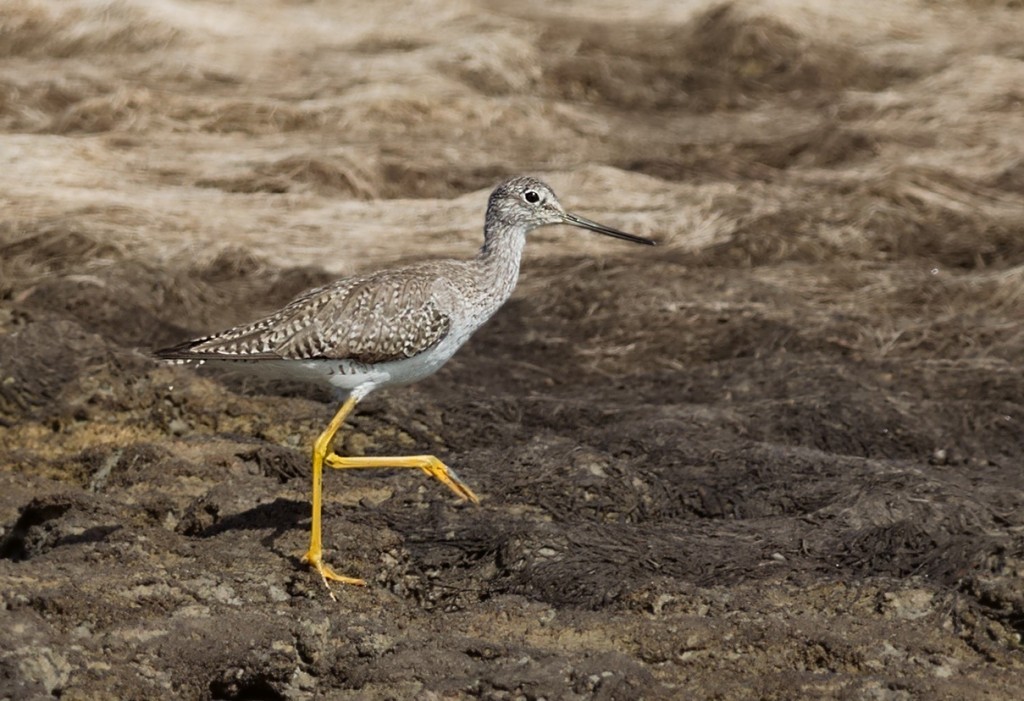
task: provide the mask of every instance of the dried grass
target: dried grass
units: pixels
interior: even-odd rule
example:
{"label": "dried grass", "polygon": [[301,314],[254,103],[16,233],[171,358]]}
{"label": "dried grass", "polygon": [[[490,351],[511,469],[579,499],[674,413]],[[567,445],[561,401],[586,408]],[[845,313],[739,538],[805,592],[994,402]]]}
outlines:
{"label": "dried grass", "polygon": [[135,3],[81,0],[74,2],[49,3],[38,0],[9,0],[0,7],[0,57],[15,57],[68,59],[103,54],[138,53],[157,50],[175,41],[179,34],[178,30],[165,22],[150,16]]}
{"label": "dried grass", "polygon": [[[463,234],[438,243],[448,230],[478,226],[478,214],[446,225],[438,218],[424,234],[414,212],[370,206],[377,199],[442,198],[486,189],[508,173],[534,170],[567,183],[563,196],[593,188],[582,210],[662,240],[661,259],[691,270],[789,270],[786,282],[768,287],[782,305],[804,294],[823,305],[812,312],[825,326],[830,309],[853,315],[884,340],[856,340],[843,328],[829,332],[863,350],[909,348],[908,310],[990,309],[1003,316],[1019,301],[1018,276],[997,277],[1024,264],[1024,220],[1020,102],[1021,68],[1004,29],[979,17],[978,36],[959,39],[960,29],[929,14],[931,44],[902,6],[886,20],[858,16],[858,31],[877,31],[868,39],[838,28],[840,10],[820,14],[804,3],[712,4],[664,22],[500,15],[454,23],[443,41],[416,26],[379,29],[333,43],[302,14],[281,15],[296,45],[286,61],[274,47],[261,54],[247,38],[226,31],[214,41],[191,7],[160,6],[161,19],[141,4],[74,2],[62,6],[19,0],[0,9],[0,54],[22,62],[0,73],[0,127],[82,139],[111,155],[84,154],[73,168],[96,168],[96,187],[174,227],[152,233],[154,249],[202,252],[237,241],[258,241],[272,257],[293,261],[308,228],[326,245],[335,226],[377,258],[412,256],[404,241],[430,242],[438,252],[465,250]],[[40,175],[5,183],[34,214],[16,221],[61,221],[74,232],[83,197],[81,177],[58,185]],[[859,272],[837,281],[835,271],[872,266],[963,272],[954,289],[894,274],[883,282],[866,282]],[[33,238],[41,256],[55,255],[52,268],[17,254],[3,260],[5,279],[71,274],[50,244]],[[112,242],[131,240],[137,226],[111,217],[104,228],[78,228]],[[565,235],[541,231],[533,248],[541,257],[566,248]],[[629,254],[588,239],[578,249],[618,256]],[[830,270],[828,279],[792,274],[798,268]],[[970,54],[985,31],[990,53]],[[360,267],[355,249],[337,268]],[[920,46],[893,41],[901,33],[919,37]],[[633,352],[625,338],[611,339],[611,346]],[[254,59],[223,63],[231,51]],[[134,53],[132,62],[110,61],[110,56]],[[176,201],[168,185],[189,194]],[[1015,343],[1004,329],[997,342]],[[854,313],[862,306],[878,321]],[[265,240],[263,228],[283,233]]]}
{"label": "dried grass", "polygon": [[310,154],[289,156],[256,166],[239,175],[199,179],[196,184],[202,187],[216,187],[228,192],[243,193],[283,193],[299,191],[311,191],[319,194],[342,198],[352,198],[366,200],[378,198],[380,194],[379,174],[354,158],[341,153],[321,156]]}
{"label": "dried grass", "polygon": [[542,42],[562,49],[546,53],[545,80],[549,93],[563,98],[596,102],[627,109],[662,109],[682,107],[692,110],[731,109],[748,106],[755,100],[785,95],[795,98],[851,88],[879,89],[896,78],[838,42],[820,42],[769,15],[725,3],[705,9],[683,26],[583,24],[569,29],[562,23],[552,24]]}

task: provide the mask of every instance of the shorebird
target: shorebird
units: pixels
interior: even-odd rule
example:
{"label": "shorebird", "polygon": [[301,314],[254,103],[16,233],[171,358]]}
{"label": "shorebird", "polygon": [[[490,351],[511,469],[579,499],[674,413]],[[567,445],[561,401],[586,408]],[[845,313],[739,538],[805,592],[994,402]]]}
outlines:
{"label": "shorebird", "polygon": [[249,364],[261,374],[324,383],[336,391],[342,404],[312,447],[312,516],[309,548],[301,560],[316,570],[330,592],[330,581],[363,586],[365,580],[336,573],[323,559],[321,527],[323,469],[416,468],[441,482],[461,499],[478,503],[478,497],[448,466],[432,455],[393,457],[342,457],[331,451],[333,439],[358,402],[377,389],[416,382],[436,372],[508,299],[516,284],[527,233],[541,226],[564,224],[640,244],[655,245],[652,240],[619,231],[566,211],[549,186],[532,177],[514,177],[500,184],[490,195],[486,211],[483,244],[475,258],[435,260],[348,277],[306,292],[280,310],[260,320],[156,352],[159,358],[189,363]]}

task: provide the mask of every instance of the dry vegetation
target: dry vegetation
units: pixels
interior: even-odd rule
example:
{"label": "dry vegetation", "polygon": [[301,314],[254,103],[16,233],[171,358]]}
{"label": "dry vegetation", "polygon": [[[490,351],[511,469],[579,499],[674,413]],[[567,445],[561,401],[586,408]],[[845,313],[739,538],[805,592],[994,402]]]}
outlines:
{"label": "dry vegetation", "polygon": [[[328,0],[7,0],[0,4],[0,606],[0,698],[677,698],[1018,699],[1024,664],[1024,6],[1012,0],[920,0],[819,3],[809,0],[566,3],[433,0],[352,5]],[[577,211],[664,243],[653,252],[550,229],[533,235],[518,295],[435,379],[375,398],[339,442],[352,453],[438,452],[486,498],[481,509],[463,509],[409,475],[327,476],[329,558],[373,584],[332,602],[296,559],[308,526],[306,446],[330,411],[314,391],[232,378],[216,382],[152,362],[146,350],[255,316],[334,276],[410,258],[470,254],[478,243],[483,203],[495,181],[520,171],[542,175]]]}

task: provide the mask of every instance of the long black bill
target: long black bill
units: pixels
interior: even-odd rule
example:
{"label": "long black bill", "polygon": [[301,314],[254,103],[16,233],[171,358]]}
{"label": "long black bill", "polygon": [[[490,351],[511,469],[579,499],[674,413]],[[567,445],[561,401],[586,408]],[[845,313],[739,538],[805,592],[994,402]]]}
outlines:
{"label": "long black bill", "polygon": [[577,215],[570,213],[564,213],[564,223],[574,226],[590,230],[598,233],[636,243],[648,245],[656,245],[656,241],[626,233],[619,230],[602,225]]}

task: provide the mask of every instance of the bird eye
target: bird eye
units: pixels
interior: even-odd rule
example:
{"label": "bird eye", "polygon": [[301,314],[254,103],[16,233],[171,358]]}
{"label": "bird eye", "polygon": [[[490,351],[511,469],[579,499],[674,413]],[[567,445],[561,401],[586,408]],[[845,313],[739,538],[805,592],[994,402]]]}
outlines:
{"label": "bird eye", "polygon": [[531,190],[527,190],[523,195],[526,202],[533,204],[539,202],[541,198],[539,194],[535,191]]}

